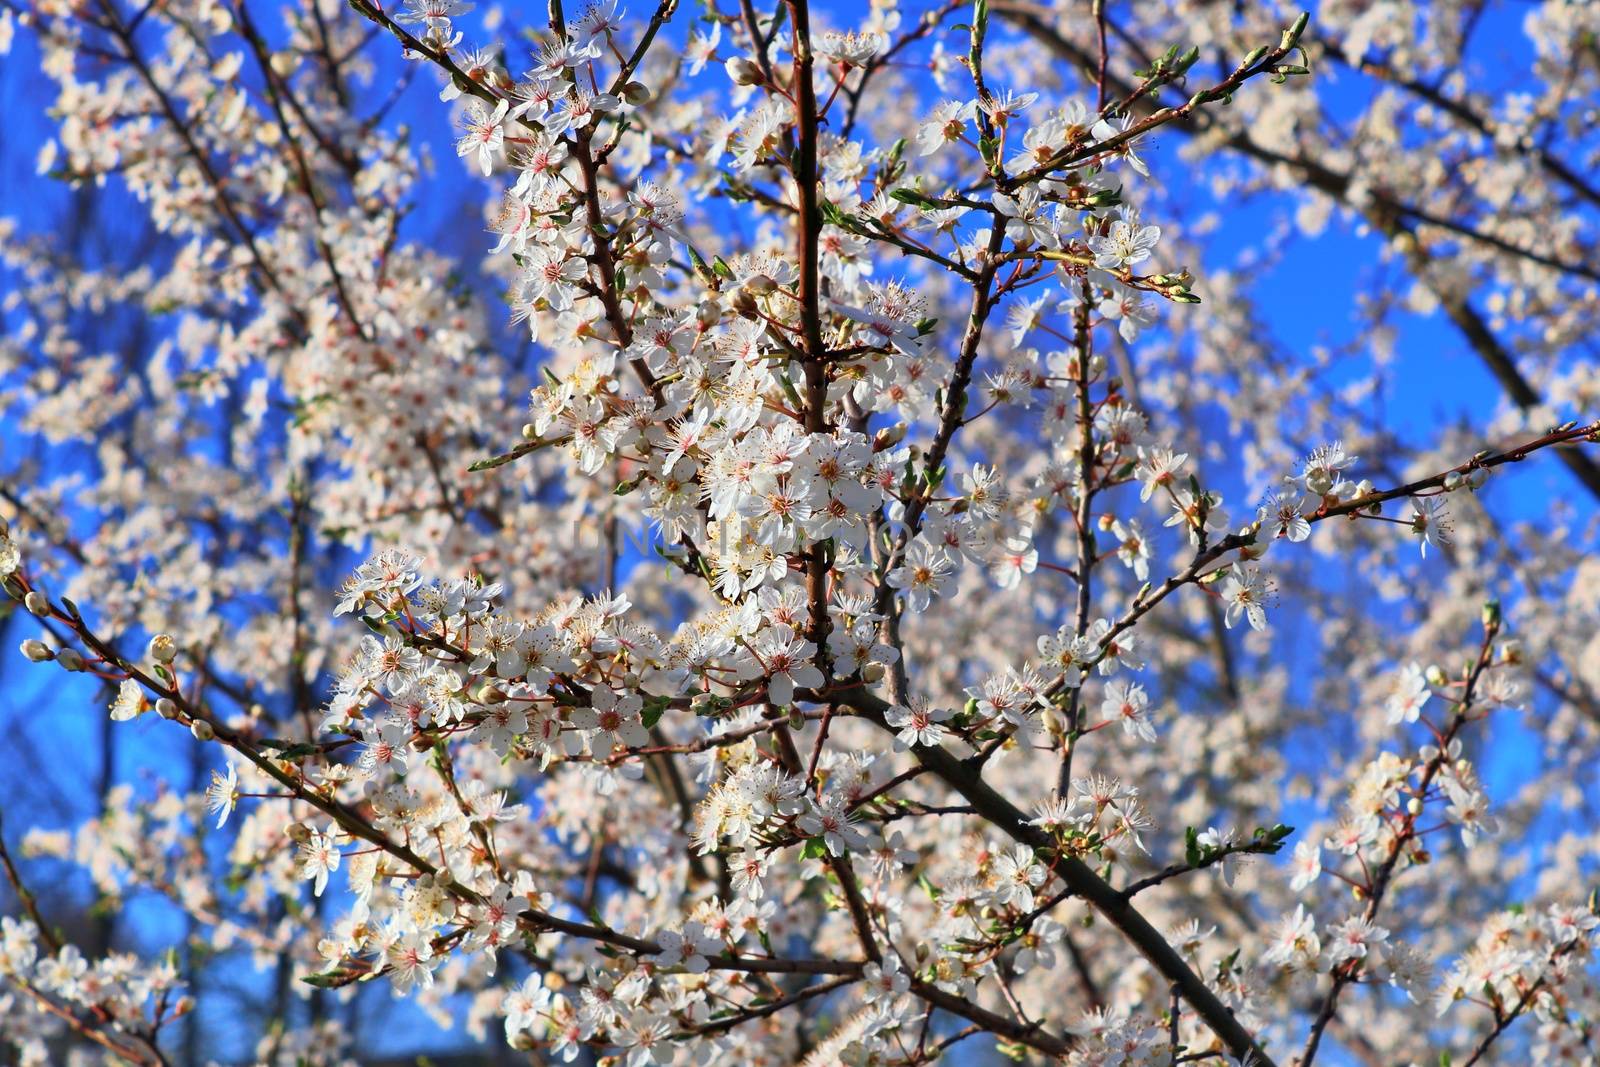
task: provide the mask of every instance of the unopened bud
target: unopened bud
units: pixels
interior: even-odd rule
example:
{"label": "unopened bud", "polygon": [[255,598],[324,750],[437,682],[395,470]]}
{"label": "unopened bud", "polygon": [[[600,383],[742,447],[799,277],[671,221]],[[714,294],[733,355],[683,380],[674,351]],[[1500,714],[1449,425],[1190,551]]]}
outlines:
{"label": "unopened bud", "polygon": [[862,676],[865,681],[869,683],[875,683],[879,682],[884,678],[886,670],[883,664],[876,662],[869,662],[862,668]]}
{"label": "unopened bud", "polygon": [[1486,482],[1490,472],[1488,468],[1484,467],[1474,467],[1468,473],[1466,479],[1469,489],[1476,490],[1482,487]]}
{"label": "unopened bud", "polygon": [[50,612],[50,606],[48,598],[43,594],[35,590],[27,592],[24,603],[28,611],[37,616],[47,616]]}
{"label": "unopened bud", "polygon": [[75,649],[68,648],[58,651],[56,658],[58,663],[66,670],[72,672],[79,672],[85,670],[85,664],[81,655]]}
{"label": "unopened bud", "polygon": [[1247,562],[1259,560],[1269,552],[1275,543],[1275,539],[1257,537],[1254,541],[1241,546],[1239,550],[1240,559]]}
{"label": "unopened bud", "polygon": [[521,433],[524,439],[529,440],[536,440],[538,436],[538,431],[533,423],[525,423],[521,429]]}
{"label": "unopened bud", "polygon": [[624,101],[631,105],[637,106],[648,102],[652,95],[650,89],[641,82],[631,81],[624,85],[621,91],[621,95]]}
{"label": "unopened bud", "polygon": [[1408,813],[1414,816],[1420,814],[1423,809],[1423,801],[1418,797],[1414,796],[1409,799],[1407,806]]}
{"label": "unopened bud", "polygon": [[1523,662],[1524,654],[1523,646],[1521,640],[1509,640],[1500,644],[1497,650],[1497,661],[1504,665],[1518,665]]}
{"label": "unopened bud", "polygon": [[190,730],[195,739],[202,742],[206,742],[214,739],[215,735],[214,729],[207,721],[200,719],[194,719],[190,725]]}
{"label": "unopened bud", "polygon": [[873,439],[873,452],[881,452],[893,447],[902,441],[907,433],[907,424],[902,421],[892,426],[883,428],[876,432]]}
{"label": "unopened bud", "polygon": [[508,695],[491,684],[485,684],[478,689],[476,696],[477,702],[487,705],[496,705],[506,701]]}
{"label": "unopened bud", "polygon": [[1458,471],[1450,471],[1444,477],[1442,483],[1443,489],[1447,492],[1452,492],[1460,488],[1464,480],[1462,474]]}
{"label": "unopened bud", "polygon": [[760,67],[753,61],[744,57],[734,57],[725,62],[725,68],[728,74],[735,84],[750,86],[761,84],[764,80]]}
{"label": "unopened bud", "polygon": [[176,703],[169,698],[161,697],[155,702],[155,709],[162,718],[169,720],[176,720],[179,714],[179,709]]}
{"label": "unopened bud", "polygon": [[289,825],[286,829],[286,834],[291,840],[301,844],[309,841],[313,833],[312,829],[302,822],[297,822]]}
{"label": "unopened bud", "polygon": [[757,295],[767,295],[775,291],[778,287],[777,282],[766,274],[757,273],[745,281],[744,289]]}
{"label": "unopened bud", "polygon": [[1481,622],[1486,631],[1498,630],[1502,620],[1501,607],[1498,599],[1489,599],[1483,606],[1481,612]]}
{"label": "unopened bud", "polygon": [[149,657],[156,662],[163,664],[171,664],[176,657],[178,649],[175,640],[168,634],[157,634],[151,638],[148,648]]}
{"label": "unopened bud", "polygon": [[32,662],[45,662],[55,658],[55,653],[43,642],[36,639],[25,639],[20,646],[21,653]]}
{"label": "unopened bud", "polygon": [[1447,683],[1447,679],[1442,669],[1437,665],[1429,665],[1425,672],[1425,678],[1429,685],[1436,687],[1444,687]]}

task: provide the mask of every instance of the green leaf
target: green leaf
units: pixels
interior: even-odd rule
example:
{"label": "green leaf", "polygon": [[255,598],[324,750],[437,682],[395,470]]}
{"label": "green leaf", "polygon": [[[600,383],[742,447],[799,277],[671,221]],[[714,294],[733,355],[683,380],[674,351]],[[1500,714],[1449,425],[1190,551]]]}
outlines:
{"label": "green leaf", "polygon": [[349,976],[344,972],[336,970],[302,976],[299,981],[317,988],[339,988],[349,983]]}
{"label": "green leaf", "polygon": [[1189,866],[1194,867],[1199,865],[1203,854],[1198,839],[1198,831],[1192,826],[1185,829],[1185,861]]}
{"label": "green leaf", "polygon": [[901,188],[890,191],[890,198],[902,203],[926,209],[935,209],[940,205],[929,197],[915,190],[906,188]]}

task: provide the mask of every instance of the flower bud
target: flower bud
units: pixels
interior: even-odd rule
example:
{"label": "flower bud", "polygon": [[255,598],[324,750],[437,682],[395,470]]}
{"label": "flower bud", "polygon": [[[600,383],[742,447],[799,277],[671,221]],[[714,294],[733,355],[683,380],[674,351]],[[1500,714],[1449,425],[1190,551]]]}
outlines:
{"label": "flower bud", "polygon": [[179,709],[175,702],[169,698],[161,697],[155,702],[155,708],[161,717],[168,720],[176,720],[179,714]]}
{"label": "flower bud", "polygon": [[757,273],[743,283],[746,290],[757,295],[767,295],[777,290],[778,286],[777,282],[766,274]]}
{"label": "flower bud", "polygon": [[875,432],[873,440],[873,452],[881,452],[893,447],[905,438],[907,431],[907,423],[901,422],[892,426],[883,428]]}
{"label": "flower bud", "polygon": [[178,649],[174,639],[168,634],[157,634],[151,638],[148,648],[148,654],[153,661],[163,664],[171,664],[176,657]]}
{"label": "flower bud", "polygon": [[1497,660],[1500,664],[1513,666],[1522,664],[1524,657],[1524,649],[1521,641],[1513,639],[1501,643],[1497,649]]}
{"label": "flower bud", "polygon": [[55,653],[41,641],[34,639],[25,639],[20,646],[20,651],[26,658],[35,663],[48,661],[55,658]]}
{"label": "flower bud", "polygon": [[753,61],[740,55],[726,61],[725,68],[730,78],[735,84],[750,86],[761,84],[764,80],[760,67]]}
{"label": "flower bud", "polygon": [[285,832],[288,837],[297,843],[302,844],[308,841],[312,835],[312,829],[302,822],[297,822],[288,826]]}
{"label": "flower bud", "polygon": [[194,719],[190,725],[190,731],[196,740],[206,742],[215,739],[215,731],[209,723],[201,719]]}
{"label": "flower bud", "polygon": [[862,677],[866,682],[874,684],[881,681],[884,677],[886,672],[884,665],[877,662],[869,662],[862,668]]}
{"label": "flower bud", "polygon": [[1418,797],[1412,796],[1407,803],[1407,812],[1413,816],[1420,814],[1423,809],[1423,801]]}
{"label": "flower bud", "polygon": [[1442,669],[1436,665],[1429,665],[1425,672],[1425,678],[1429,685],[1436,687],[1444,687],[1447,683],[1447,679]]}
{"label": "flower bud", "polygon": [[1488,468],[1482,467],[1474,467],[1468,473],[1466,478],[1469,489],[1476,490],[1482,487],[1486,482],[1490,472]]}
{"label": "flower bud", "polygon": [[505,702],[507,698],[506,694],[491,684],[486,684],[480,687],[475,695],[477,702],[486,705],[495,705]]}
{"label": "flower bud", "polygon": [[650,89],[642,83],[637,81],[630,81],[623,86],[621,93],[622,98],[626,103],[636,106],[641,105],[649,101],[652,96]]}
{"label": "flower bud", "polygon": [[1452,492],[1460,488],[1464,480],[1462,474],[1458,471],[1450,471],[1444,477],[1442,483],[1443,489],[1447,492]]}
{"label": "flower bud", "polygon": [[59,651],[56,656],[57,661],[66,670],[70,672],[79,672],[85,670],[85,664],[83,658],[75,649],[66,648]]}
{"label": "flower bud", "polygon": [[47,616],[50,612],[50,606],[48,598],[43,594],[35,590],[27,593],[23,603],[29,612],[37,616]]}

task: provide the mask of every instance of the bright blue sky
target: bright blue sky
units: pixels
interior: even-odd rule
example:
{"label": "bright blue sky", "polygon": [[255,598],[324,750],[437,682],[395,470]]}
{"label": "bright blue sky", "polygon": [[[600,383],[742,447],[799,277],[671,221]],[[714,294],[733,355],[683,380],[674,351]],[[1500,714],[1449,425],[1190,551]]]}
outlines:
{"label": "bright blue sky", "polygon": [[[0,654],[0,714],[19,726],[17,751],[30,773],[8,775],[0,785],[8,840],[14,841],[24,825],[67,828],[91,814],[92,791],[81,753],[96,749],[105,712],[95,684],[23,663],[14,646],[26,627],[11,626]],[[100,205],[87,217],[70,189],[34,175],[34,155],[53,129],[44,112],[53,101],[49,86],[37,73],[37,54],[30,36],[20,33],[12,53],[0,65],[0,206],[21,221],[23,233],[61,232],[76,219],[99,235],[105,262],[118,263],[139,235],[138,208],[115,181],[96,195]],[[1315,345],[1339,346],[1349,342],[1359,327],[1350,316],[1355,297],[1377,267],[1377,241],[1334,220],[1320,238],[1288,237],[1291,246],[1253,290],[1274,335],[1288,351],[1305,352]],[[1463,418],[1481,424],[1500,402],[1497,385],[1442,317],[1408,317],[1404,323],[1383,402],[1395,428],[1420,437],[1429,427]],[[191,778],[191,742],[153,719],[123,728],[117,740],[116,778],[150,784],[157,776],[183,784]],[[424,239],[470,263],[482,245],[478,204],[425,195],[405,224],[406,237]],[[444,183],[457,182],[448,108],[436,100],[437,82],[426,72],[409,88],[391,118],[414,129],[416,142],[430,144]],[[1227,265],[1283,222],[1285,203],[1268,198],[1230,207],[1212,239],[1208,267]],[[1477,62],[1492,70],[1526,70],[1528,53],[1518,4],[1491,6]],[[181,940],[182,925],[172,908],[138,901],[122,916],[123,934],[149,949]],[[1548,493],[1568,494],[1571,484],[1559,466],[1547,461],[1527,465],[1514,492],[1500,491],[1499,502],[1516,510],[1537,508]],[[1534,749],[1511,728],[1491,751],[1488,775],[1491,786],[1514,780]],[[400,1012],[403,1023],[385,1031],[400,1047],[453,1046],[459,1038],[437,1034],[413,1009]],[[1327,80],[1322,90],[1336,114],[1359,106],[1366,90],[1350,73],[1339,71],[1341,81]],[[1148,157],[1155,172],[1181,190],[1186,165],[1176,161],[1176,137],[1161,139]],[[14,469],[23,445],[13,430],[0,426],[0,478]],[[207,1005],[207,1029],[219,1037],[227,1032],[227,1004],[215,1000]],[[681,41],[694,8],[687,1],[668,37]],[[400,67],[390,40],[379,38],[387,72]],[[259,995],[261,980],[239,975],[240,987]],[[53,462],[74,462],[64,451],[50,455]],[[1365,360],[1356,360],[1349,373],[1365,372]],[[926,6],[907,0],[908,12]]]}

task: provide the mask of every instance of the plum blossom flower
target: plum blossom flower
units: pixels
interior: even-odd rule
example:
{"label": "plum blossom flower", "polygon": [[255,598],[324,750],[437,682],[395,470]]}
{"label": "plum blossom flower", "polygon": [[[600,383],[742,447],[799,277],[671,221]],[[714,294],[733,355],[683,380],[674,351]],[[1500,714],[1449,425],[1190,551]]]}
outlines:
{"label": "plum blossom flower", "polygon": [[1291,867],[1293,874],[1290,884],[1292,889],[1297,892],[1302,891],[1315,882],[1322,872],[1321,849],[1315,842],[1307,840],[1297,843],[1292,856]]}
{"label": "plum blossom flower", "polygon": [[1146,713],[1148,698],[1142,685],[1119,679],[1108,684],[1101,705],[1101,713],[1104,721],[1120,723],[1125,734],[1148,742],[1156,741],[1155,727]]}
{"label": "plum blossom flower", "polygon": [[973,101],[962,102],[945,101],[934,108],[917,128],[914,141],[919,156],[929,156],[950,144],[958,142],[965,136],[968,124],[976,118],[977,106]]}
{"label": "plum blossom flower", "polygon": [[1385,705],[1388,725],[1417,722],[1422,708],[1428,701],[1432,694],[1424,672],[1420,665],[1413,661],[1404,669]]}
{"label": "plum blossom flower", "polygon": [[887,576],[888,584],[904,593],[908,610],[914,613],[925,611],[933,597],[953,595],[955,591],[953,583],[955,563],[942,549],[933,546],[923,540],[915,540],[907,547],[902,565],[891,570]]}
{"label": "plum blossom flower", "polygon": [[207,810],[218,815],[216,828],[221,829],[236,805],[240,796],[238,773],[235,765],[229,763],[225,777],[214,769],[211,773],[211,781],[206,792],[206,804]]}
{"label": "plum blossom flower", "polygon": [[885,712],[885,718],[889,725],[897,730],[895,748],[901,752],[917,745],[938,746],[946,736],[946,730],[940,724],[948,720],[953,713],[947,709],[929,707],[924,700],[914,699],[909,708],[896,705]]}
{"label": "plum blossom flower", "polygon": [[1110,223],[1105,233],[1089,238],[1089,246],[1095,257],[1095,266],[1103,270],[1116,271],[1137,264],[1149,259],[1160,239],[1160,227],[1140,225],[1137,209],[1124,207],[1117,218]]}
{"label": "plum blossom flower", "polygon": [[1043,885],[1048,878],[1047,870],[1037,860],[1032,849],[1024,845],[1016,845],[995,857],[993,872],[996,883],[994,893],[996,902],[1003,906],[1011,906],[1024,911],[1034,907],[1034,890]]}
{"label": "plum blossom flower", "polygon": [[1330,929],[1324,948],[1323,961],[1328,970],[1352,960],[1364,960],[1374,955],[1389,936],[1389,931],[1362,916],[1352,916],[1340,924]]}
{"label": "plum blossom flower", "polygon": [[492,172],[495,155],[502,149],[505,139],[503,125],[509,106],[507,99],[500,99],[491,112],[481,101],[473,100],[468,106],[468,115],[464,122],[464,132],[457,142],[456,149],[459,157],[475,154],[482,173],[486,178]]}
{"label": "plum blossom flower", "polygon": [[1222,596],[1225,606],[1225,623],[1230,630],[1242,616],[1246,618],[1252,629],[1259,631],[1266,629],[1266,616],[1265,607],[1270,594],[1270,588],[1267,578],[1254,565],[1234,565],[1223,585]]}
{"label": "plum blossom flower", "polygon": [[330,874],[339,868],[342,855],[336,843],[337,828],[331,824],[325,832],[313,830],[300,846],[299,857],[300,878],[313,880],[314,895],[320,897],[325,889]]}
{"label": "plum blossom flower", "polygon": [[1409,532],[1418,539],[1421,554],[1425,559],[1429,545],[1439,548],[1449,543],[1452,526],[1448,508],[1442,496],[1415,497],[1411,500],[1413,511],[1409,524]]}

